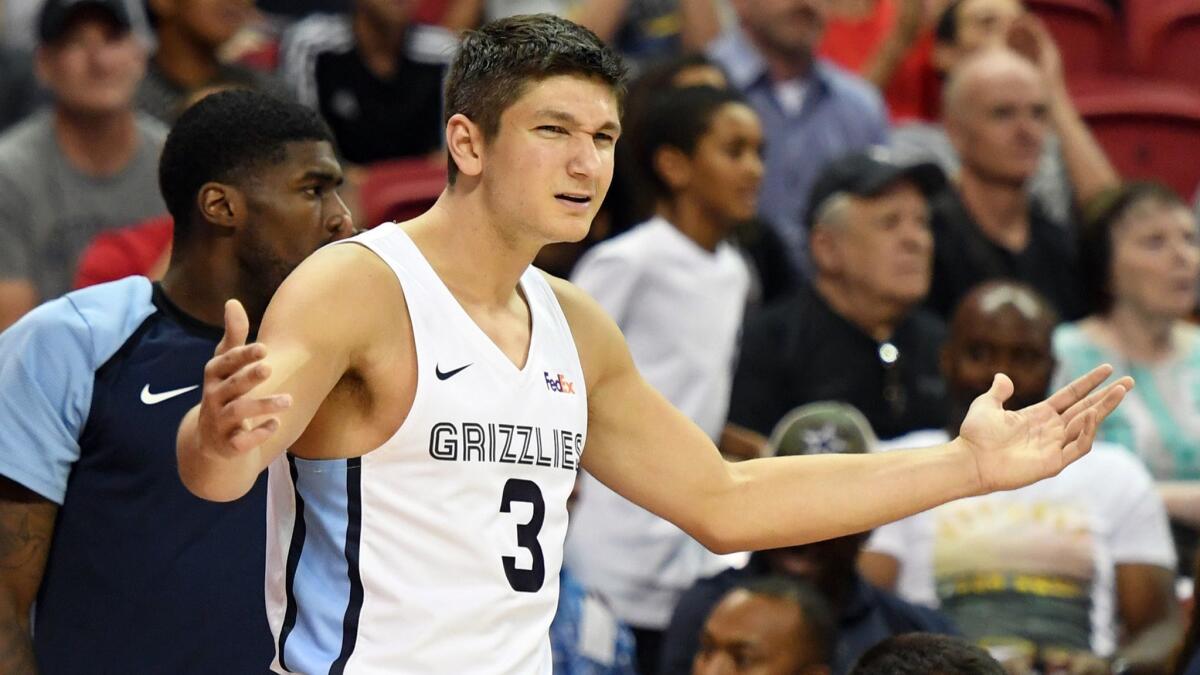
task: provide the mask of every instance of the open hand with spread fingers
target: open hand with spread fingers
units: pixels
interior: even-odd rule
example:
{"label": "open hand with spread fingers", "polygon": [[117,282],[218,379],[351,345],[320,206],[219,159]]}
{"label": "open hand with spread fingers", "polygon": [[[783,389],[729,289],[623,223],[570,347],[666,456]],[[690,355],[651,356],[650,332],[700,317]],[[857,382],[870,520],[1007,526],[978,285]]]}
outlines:
{"label": "open hand with spread fingers", "polygon": [[279,429],[279,421],[273,416],[291,406],[291,396],[286,394],[258,398],[247,396],[255,387],[268,379],[271,371],[269,365],[262,363],[267,354],[265,346],[256,343],[246,344],[250,323],[244,308],[237,300],[229,300],[225,306],[225,333],[205,368],[198,423],[201,446],[222,456],[231,457],[245,454],[261,445]]}
{"label": "open hand with spread fingers", "polygon": [[1134,384],[1132,378],[1124,377],[1100,389],[1113,370],[1108,364],[1098,367],[1056,392],[1044,401],[1017,411],[1006,411],[1002,405],[1013,394],[1013,382],[1005,375],[997,373],[990,390],[974,400],[962,425],[957,443],[970,453],[977,469],[980,489],[983,493],[1021,487],[1054,475],[1090,450],[1100,422],[1115,409]]}

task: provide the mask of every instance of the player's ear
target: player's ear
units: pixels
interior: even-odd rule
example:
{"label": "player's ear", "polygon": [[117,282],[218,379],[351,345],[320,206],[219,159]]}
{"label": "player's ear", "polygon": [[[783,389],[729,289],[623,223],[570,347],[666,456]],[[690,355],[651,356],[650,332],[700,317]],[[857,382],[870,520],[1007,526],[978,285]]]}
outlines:
{"label": "player's ear", "polygon": [[214,225],[225,227],[235,228],[239,226],[246,210],[244,197],[239,190],[227,184],[214,182],[210,182],[203,185],[198,192],[197,206],[204,220]]}
{"label": "player's ear", "polygon": [[457,113],[447,121],[446,132],[447,149],[451,158],[456,164],[460,174],[468,176],[478,176],[482,171],[484,137],[481,128],[463,114]]}

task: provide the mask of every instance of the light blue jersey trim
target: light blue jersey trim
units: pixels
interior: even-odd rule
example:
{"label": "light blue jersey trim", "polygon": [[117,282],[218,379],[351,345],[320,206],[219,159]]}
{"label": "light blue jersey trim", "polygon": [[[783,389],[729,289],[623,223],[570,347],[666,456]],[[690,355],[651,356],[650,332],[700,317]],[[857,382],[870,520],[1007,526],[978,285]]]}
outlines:
{"label": "light blue jersey trim", "polygon": [[298,609],[296,623],[283,644],[283,660],[290,671],[306,673],[328,673],[343,652],[344,632],[343,620],[351,599],[350,571],[346,555],[346,545],[350,519],[347,471],[351,470],[346,460],[307,460],[292,458],[296,471],[294,488],[304,503],[304,542],[293,583],[293,596]]}
{"label": "light blue jersey trim", "polygon": [[111,358],[154,310],[151,282],[141,277],[133,277],[74,292],[39,306],[0,335],[0,474],[61,505],[70,471],[80,454],[79,439],[88,418],[92,401],[95,371]]}

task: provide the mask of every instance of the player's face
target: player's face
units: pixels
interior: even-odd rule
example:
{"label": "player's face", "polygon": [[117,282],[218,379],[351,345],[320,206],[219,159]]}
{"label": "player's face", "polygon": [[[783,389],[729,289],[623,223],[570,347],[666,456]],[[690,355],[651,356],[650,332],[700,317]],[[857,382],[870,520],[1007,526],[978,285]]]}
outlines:
{"label": "player's face", "polygon": [[343,177],[331,145],[323,140],[288,143],[285,159],[260,171],[247,181],[246,200],[248,211],[246,225],[239,231],[238,256],[243,269],[258,276],[265,292],[272,293],[289,273],[307,257],[323,245],[352,235],[354,231],[351,215],[337,191]]}
{"label": "player's face", "polygon": [[583,240],[612,180],[615,143],[619,134],[617,98],[609,85],[600,80],[564,74],[527,85],[529,90],[502,113],[496,135],[484,146],[482,184],[490,209],[504,227],[515,229],[514,235],[536,240],[538,244]]}
{"label": "player's face", "polygon": [[77,11],[78,15],[59,39],[39,49],[38,64],[39,75],[61,105],[71,110],[87,114],[106,114],[129,108],[139,82],[145,72],[146,52],[131,32],[115,24],[103,10],[86,8]]}
{"label": "player's face", "polygon": [[714,113],[708,130],[700,139],[689,161],[688,181],[680,197],[693,200],[723,223],[732,224],[750,219],[757,210],[757,197],[763,174],[763,165],[761,157],[763,138],[761,126],[754,111],[742,104],[732,103],[723,106]]}
{"label": "player's face", "polygon": [[805,625],[798,605],[789,601],[753,594],[743,590],[734,590],[715,607],[703,627],[700,647],[693,663],[693,675],[793,675],[804,672],[813,660],[809,652],[808,639],[804,639]]}

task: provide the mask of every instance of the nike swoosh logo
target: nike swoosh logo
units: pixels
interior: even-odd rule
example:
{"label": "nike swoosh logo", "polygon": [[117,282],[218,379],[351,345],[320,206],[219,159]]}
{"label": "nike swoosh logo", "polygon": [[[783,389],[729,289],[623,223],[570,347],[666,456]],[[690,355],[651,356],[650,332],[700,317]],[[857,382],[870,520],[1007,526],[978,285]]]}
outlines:
{"label": "nike swoosh logo", "polygon": [[446,380],[450,378],[474,364],[470,363],[456,369],[444,372],[440,370],[440,366],[435,366],[435,374],[439,380]]}
{"label": "nike swoosh logo", "polygon": [[194,385],[187,387],[163,392],[155,393],[151,392],[148,384],[142,388],[140,395],[141,402],[147,405],[154,405],[178,396],[196,389],[200,386]]}

